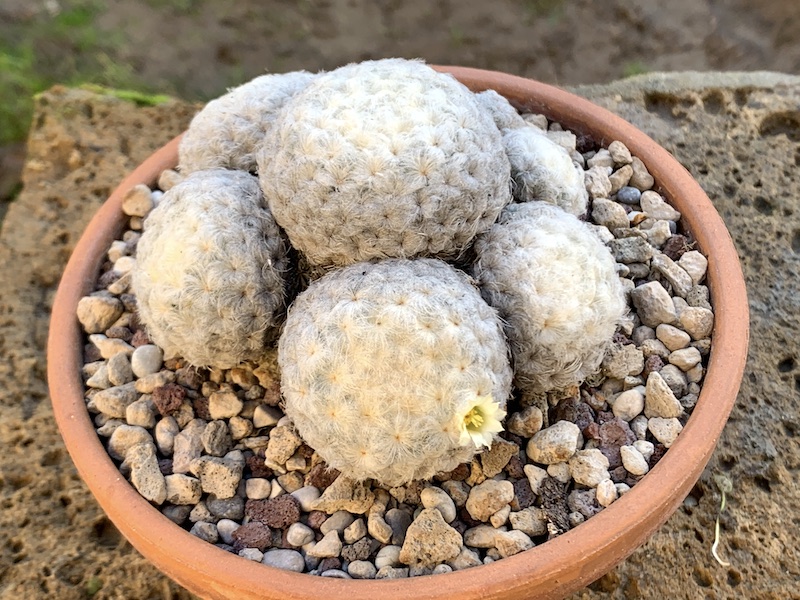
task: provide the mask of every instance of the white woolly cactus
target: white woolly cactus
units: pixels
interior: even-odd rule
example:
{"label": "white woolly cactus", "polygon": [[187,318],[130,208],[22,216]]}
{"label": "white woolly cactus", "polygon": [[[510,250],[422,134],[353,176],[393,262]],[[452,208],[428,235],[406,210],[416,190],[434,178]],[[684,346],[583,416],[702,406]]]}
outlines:
{"label": "white woolly cactus", "polygon": [[263,75],[233,89],[226,94],[210,102],[194,117],[179,146],[179,169],[183,174],[205,169],[224,168],[256,172],[255,152],[284,104],[306,87],[316,75],[303,71],[284,74]]}
{"label": "white woolly cactus", "polygon": [[137,246],[137,263],[131,280],[138,302],[139,316],[152,340],[163,349],[167,357],[181,356],[193,365],[230,368],[243,361],[261,358],[271,329],[278,325],[285,306],[285,276],[288,266],[285,243],[265,204],[256,178],[244,172],[218,169],[194,173],[165,193],[160,203],[146,219],[144,232]]}
{"label": "white woolly cactus", "polygon": [[482,108],[491,115],[498,129],[505,134],[507,130],[517,129],[529,126],[517,111],[511,105],[506,98],[493,90],[487,90],[475,94],[476,100],[481,104]]}
{"label": "white woolly cactus", "polygon": [[545,133],[532,126],[528,126],[505,131],[503,140],[511,166],[515,198],[523,202],[539,200],[555,205],[576,216],[582,216],[587,212],[588,202],[588,194],[585,188],[583,170],[573,162],[566,150],[549,139]]}
{"label": "white woolly cactus", "polygon": [[510,168],[499,130],[473,93],[449,75],[441,74],[418,61],[391,59],[352,64],[318,76],[288,104],[268,132],[257,157],[260,183],[277,222],[284,228],[293,245],[315,266],[340,266],[374,258],[429,256],[452,258],[459,256],[478,233],[487,229],[511,199]]}
{"label": "white woolly cactus", "polygon": [[609,251],[585,223],[556,207],[545,203],[535,202],[511,205],[502,212],[497,224],[475,241],[476,260],[474,274],[488,303],[497,309],[505,324],[514,362],[515,384],[524,393],[541,394],[579,384],[599,367],[617,326],[626,310],[624,291],[615,270],[615,262]]}
{"label": "white woolly cactus", "polygon": [[399,485],[414,479],[424,479],[469,460],[482,445],[490,445],[494,434],[500,431],[512,377],[505,338],[496,312],[486,304],[468,276],[437,259],[389,259],[373,263],[360,263],[330,272],[310,285],[292,304],[278,346],[286,413],[294,422],[300,434],[331,466],[358,480],[373,478],[386,485]]}

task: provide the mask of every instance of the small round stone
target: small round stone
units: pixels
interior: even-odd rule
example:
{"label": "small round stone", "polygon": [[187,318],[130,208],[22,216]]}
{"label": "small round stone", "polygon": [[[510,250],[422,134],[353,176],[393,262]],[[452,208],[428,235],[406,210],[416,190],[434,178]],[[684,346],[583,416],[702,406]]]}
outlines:
{"label": "small round stone", "polygon": [[296,547],[300,547],[313,541],[315,537],[314,531],[309,527],[299,522],[296,522],[289,526],[286,535],[286,539],[289,544]]}
{"label": "small round stone", "polygon": [[265,565],[281,569],[300,573],[305,570],[305,562],[302,555],[298,551],[287,549],[271,549],[266,552],[261,562]]}
{"label": "small round stone", "polygon": [[447,523],[454,521],[457,515],[456,508],[453,499],[442,489],[434,486],[430,486],[422,490],[420,497],[422,504],[425,508],[436,508],[440,512]]}
{"label": "small round stone", "polygon": [[139,378],[159,372],[163,363],[163,352],[158,346],[151,344],[147,344],[137,347],[132,353],[130,362],[133,373]]}
{"label": "small round stone", "polygon": [[621,203],[631,205],[635,205],[639,203],[641,196],[641,191],[634,187],[630,186],[623,186],[617,193],[616,199]]}
{"label": "small round stone", "polygon": [[357,560],[350,563],[348,567],[348,572],[350,576],[356,579],[374,579],[377,572],[375,565],[372,562],[364,560]]}

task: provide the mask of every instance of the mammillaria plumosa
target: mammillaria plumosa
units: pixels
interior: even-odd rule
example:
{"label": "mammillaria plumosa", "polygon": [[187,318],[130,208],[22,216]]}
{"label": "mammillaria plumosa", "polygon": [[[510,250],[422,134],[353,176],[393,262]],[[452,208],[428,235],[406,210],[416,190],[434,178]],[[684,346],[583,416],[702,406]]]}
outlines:
{"label": "mammillaria plumosa", "polygon": [[268,338],[280,322],[285,306],[285,277],[289,267],[285,243],[265,204],[256,178],[244,172],[218,169],[196,172],[168,191],[146,220],[146,226],[137,248],[137,263],[131,280],[138,302],[139,316],[149,335],[164,351],[167,357],[182,356],[192,365],[230,368],[246,360],[255,360],[262,356]]}
{"label": "mammillaria plumosa", "polygon": [[260,182],[275,219],[312,265],[340,266],[374,258],[427,256],[456,258],[468,247],[476,234],[487,229],[511,198],[510,167],[498,128],[472,92],[449,75],[439,73],[418,61],[390,59],[352,64],[318,76],[287,105],[270,128],[257,155]]}
{"label": "mammillaria plumosa", "polygon": [[583,216],[588,210],[588,194],[585,188],[583,168],[575,165],[566,150],[548,138],[546,133],[533,126],[510,129],[504,132],[503,140],[511,166],[515,199],[524,202],[536,200],[542,201],[555,205],[576,216]]}
{"label": "mammillaria plumosa", "polygon": [[292,73],[263,75],[233,89],[225,95],[211,101],[194,117],[179,146],[179,167],[181,172],[186,174],[200,170],[218,168],[235,169],[256,172],[255,152],[281,109],[288,101],[311,82],[315,75],[304,71],[297,71]]}
{"label": "mammillaria plumosa", "polygon": [[328,464],[355,479],[373,478],[387,485],[398,485],[448,470],[471,458],[481,446],[491,446],[493,435],[500,431],[511,386],[511,374],[507,346],[500,321],[465,274],[436,259],[389,259],[373,263],[359,263],[330,272],[310,285],[292,304],[278,345],[285,409],[303,438]]}
{"label": "mammillaria plumosa", "polygon": [[475,241],[476,260],[474,274],[488,303],[497,309],[505,324],[514,362],[515,385],[524,392],[539,394],[579,384],[598,368],[627,307],[623,288],[616,273],[614,260],[610,252],[595,235],[587,224],[557,207],[540,201],[510,205],[504,210],[496,224]]}

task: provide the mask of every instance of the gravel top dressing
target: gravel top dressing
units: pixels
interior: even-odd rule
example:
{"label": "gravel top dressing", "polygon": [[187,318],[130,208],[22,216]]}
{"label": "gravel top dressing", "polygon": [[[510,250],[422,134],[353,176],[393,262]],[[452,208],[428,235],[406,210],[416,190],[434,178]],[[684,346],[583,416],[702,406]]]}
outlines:
{"label": "gravel top dressing", "polygon": [[[414,159],[429,180],[444,172],[429,200],[415,195],[422,238],[406,235],[403,213],[384,206],[385,228],[397,236],[369,243],[375,221],[319,230],[302,225],[303,219],[339,219],[336,165],[306,181],[292,179],[290,155],[267,165],[267,150],[250,147],[246,169],[258,164],[262,190],[267,172],[279,210],[265,213],[258,179],[190,146],[180,157],[201,166],[162,173],[156,189],[134,186],[123,201],[129,228],[111,245],[93,293],[79,301],[78,317],[87,335],[83,368],[87,406],[110,455],[137,491],[170,519],[198,537],[249,560],[292,571],[337,578],[397,578],[449,572],[499,560],[547,542],[608,507],[646,475],[677,439],[698,398],[710,349],[714,317],[704,281],[708,262],[681,228],[680,215],[656,190],[645,165],[617,140],[604,149],[537,114],[519,115],[495,92],[485,92],[462,114],[457,104],[451,117],[492,138],[488,141],[451,134],[429,140],[437,148],[455,140],[462,146]],[[332,76],[304,74],[269,102],[296,102],[269,125],[279,133],[288,117],[307,126],[275,138],[270,154],[299,147],[313,164],[307,140],[323,155],[342,142],[318,136],[318,110],[350,136],[350,118],[336,102],[320,107],[305,86],[351,89]],[[366,83],[386,130],[418,131],[404,122],[384,122],[381,77]],[[450,225],[443,208],[464,197],[473,209],[459,212],[453,246],[442,246]],[[353,190],[376,180],[394,190],[410,183],[380,176],[386,166],[368,161],[371,171]],[[355,135],[355,161],[363,145],[373,156],[405,150]],[[483,185],[481,171],[510,171],[514,204],[494,175]],[[381,69],[407,68],[403,62],[377,61]],[[434,96],[448,99],[449,78]],[[446,162],[471,150],[478,158]],[[300,261],[288,246],[300,238]],[[293,202],[295,192],[308,199],[308,207]],[[410,258],[390,258],[392,245]],[[217,214],[221,227],[206,219]]]}

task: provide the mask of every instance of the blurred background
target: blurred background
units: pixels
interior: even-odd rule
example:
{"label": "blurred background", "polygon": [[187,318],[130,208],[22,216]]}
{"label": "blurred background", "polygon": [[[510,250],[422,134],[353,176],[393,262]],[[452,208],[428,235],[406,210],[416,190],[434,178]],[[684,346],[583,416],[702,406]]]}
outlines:
{"label": "blurred background", "polygon": [[800,0],[339,0],[0,0],[0,201],[12,199],[19,189],[19,174],[24,158],[24,142],[32,112],[32,96],[56,83],[68,85],[96,85],[127,90],[134,102],[157,103],[166,95],[201,101],[221,95],[225,90],[262,73],[329,69],[348,62],[391,56],[420,57],[432,63],[465,65],[500,70],[560,85],[599,83],[653,71],[698,70],[773,70],[800,74]]}

